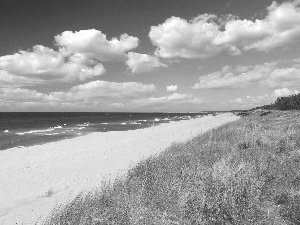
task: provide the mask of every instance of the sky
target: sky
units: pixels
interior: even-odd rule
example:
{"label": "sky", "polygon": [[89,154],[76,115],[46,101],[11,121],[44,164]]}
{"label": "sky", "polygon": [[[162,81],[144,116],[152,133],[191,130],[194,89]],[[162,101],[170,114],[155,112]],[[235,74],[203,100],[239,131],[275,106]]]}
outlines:
{"label": "sky", "polygon": [[165,0],[46,0],[19,1],[15,0],[0,0],[0,111],[84,111],[115,112],[197,112],[215,110],[249,109],[274,102],[277,98],[300,93],[300,0]]}

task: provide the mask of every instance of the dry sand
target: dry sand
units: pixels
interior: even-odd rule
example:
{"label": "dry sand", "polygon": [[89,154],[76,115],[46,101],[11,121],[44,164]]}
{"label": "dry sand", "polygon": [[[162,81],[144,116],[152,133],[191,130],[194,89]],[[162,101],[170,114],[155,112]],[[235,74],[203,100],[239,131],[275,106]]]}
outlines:
{"label": "dry sand", "polygon": [[[41,215],[46,215],[57,204],[65,202],[73,198],[81,191],[86,191],[98,186],[103,180],[107,180],[126,173],[127,170],[141,160],[159,152],[170,146],[174,142],[184,142],[201,133],[221,125],[239,119],[232,114],[227,113],[214,116],[211,115],[200,118],[163,124],[154,127],[136,130],[126,131],[115,131],[104,133],[93,133],[71,139],[66,139],[61,141],[28,147],[11,149],[0,152],[0,224],[34,224]],[[47,196],[50,189],[52,191],[51,196]]]}

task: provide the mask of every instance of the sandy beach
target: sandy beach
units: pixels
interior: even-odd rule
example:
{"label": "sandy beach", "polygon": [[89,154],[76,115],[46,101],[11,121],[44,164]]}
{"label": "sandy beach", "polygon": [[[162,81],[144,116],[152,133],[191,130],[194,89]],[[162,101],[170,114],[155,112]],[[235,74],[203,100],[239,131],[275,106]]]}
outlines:
{"label": "sandy beach", "polygon": [[15,148],[0,152],[0,224],[32,224],[37,221],[41,215],[46,215],[57,204],[63,203],[73,198],[81,191],[86,191],[98,186],[102,182],[125,174],[128,169],[135,165],[141,160],[162,151],[175,142],[184,142],[203,132],[221,125],[238,119],[238,117],[230,113],[226,113],[215,116],[210,115],[195,119],[162,124],[154,127],[136,130],[124,131],[116,131],[104,133],[100,132],[65,140],[39,145],[21,148]]}

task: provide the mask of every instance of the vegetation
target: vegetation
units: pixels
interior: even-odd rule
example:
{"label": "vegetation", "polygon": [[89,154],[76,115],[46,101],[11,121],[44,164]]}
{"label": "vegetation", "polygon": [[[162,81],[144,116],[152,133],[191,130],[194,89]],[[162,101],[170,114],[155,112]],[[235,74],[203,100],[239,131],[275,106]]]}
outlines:
{"label": "vegetation", "polygon": [[250,225],[255,224],[278,224],[295,225],[300,223],[300,129],[299,112],[284,112],[276,111],[262,116],[257,113],[250,114],[233,123],[228,124],[199,136],[184,144],[175,144],[157,156],[139,163],[136,167],[132,169],[124,179],[116,180],[113,184],[104,186],[87,194],[82,194],[68,204],[56,207],[43,224],[161,224],[184,224],[188,225],[207,224],[211,225],[236,224]]}
{"label": "vegetation", "polygon": [[277,99],[274,104],[266,105],[259,107],[255,108],[257,109],[259,108],[263,109],[267,109],[288,110],[300,110],[300,92],[299,94],[293,95],[291,95],[287,97],[281,97],[277,98]]}
{"label": "vegetation", "polygon": [[54,193],[55,192],[51,189],[49,189],[45,194],[46,197],[51,197]]}

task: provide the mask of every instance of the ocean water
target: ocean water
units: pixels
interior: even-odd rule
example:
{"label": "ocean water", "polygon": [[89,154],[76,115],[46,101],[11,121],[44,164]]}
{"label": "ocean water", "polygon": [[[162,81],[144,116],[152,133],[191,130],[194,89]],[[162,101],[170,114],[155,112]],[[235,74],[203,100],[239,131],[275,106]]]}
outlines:
{"label": "ocean water", "polygon": [[207,114],[208,113],[115,113],[107,112],[105,113],[91,112],[26,112],[0,112],[0,150],[5,150],[14,147],[21,147],[35,145],[83,135],[93,132],[101,132],[124,131],[136,129],[140,129],[157,125],[163,123],[175,122],[181,120],[187,120],[197,118]]}

